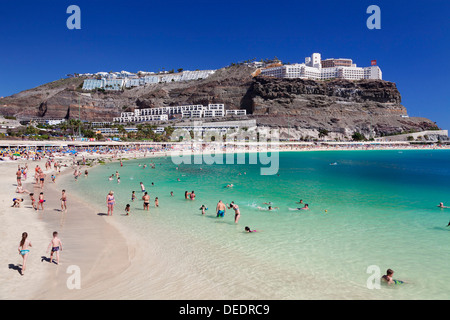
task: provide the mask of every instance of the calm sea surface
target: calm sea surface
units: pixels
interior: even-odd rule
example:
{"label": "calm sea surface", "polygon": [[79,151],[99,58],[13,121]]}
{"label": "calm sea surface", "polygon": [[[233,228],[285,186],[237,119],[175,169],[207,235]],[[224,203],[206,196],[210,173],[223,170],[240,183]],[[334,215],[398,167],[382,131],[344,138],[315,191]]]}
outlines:
{"label": "calm sea surface", "polygon": [[[107,163],[89,171],[88,179],[83,176],[76,183],[71,176],[64,183],[65,187],[94,203],[101,203],[106,214],[105,198],[109,190],[113,190],[117,201],[114,216],[118,223],[131,230],[150,246],[157,245],[170,262],[167,266],[169,272],[186,273],[186,279],[194,285],[201,279],[225,294],[240,299],[450,299],[450,227],[446,227],[450,218],[450,209],[436,208],[440,201],[450,206],[450,150],[405,150],[401,151],[361,151],[287,152],[279,154],[279,170],[277,175],[260,175],[260,165],[246,164],[174,164],[171,157],[123,161],[123,167],[118,163]],[[369,289],[377,267],[383,275],[388,267],[395,271],[394,277],[409,283],[387,288]],[[241,216],[238,224],[234,224],[234,213],[232,209],[227,210],[224,218],[217,218],[215,210],[218,200],[228,203],[233,201],[240,206]],[[140,181],[144,184],[151,197],[150,212],[144,211]],[[184,200],[185,191],[195,191],[196,201]],[[107,180],[117,170],[120,174],[120,184],[115,180]],[[291,210],[301,207],[300,200],[309,205],[310,210]],[[124,216],[125,204],[131,204],[131,216]],[[244,226],[259,230],[254,233],[244,233]],[[204,216],[198,208],[204,204],[208,209]],[[159,209],[154,206],[154,198],[159,197]],[[131,192],[136,192],[136,201],[131,201]],[[269,201],[276,210],[267,211]],[[226,188],[227,184],[233,184],[234,188]]]}

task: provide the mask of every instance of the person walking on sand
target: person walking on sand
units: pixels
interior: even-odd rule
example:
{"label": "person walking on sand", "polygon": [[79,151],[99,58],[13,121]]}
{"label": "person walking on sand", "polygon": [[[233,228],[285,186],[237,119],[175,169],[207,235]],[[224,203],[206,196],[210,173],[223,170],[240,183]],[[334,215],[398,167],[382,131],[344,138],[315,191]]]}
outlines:
{"label": "person walking on sand", "polygon": [[29,194],[32,206],[35,210],[37,210],[36,201],[36,199],[34,197],[34,193],[31,193]]}
{"label": "person walking on sand", "polygon": [[45,176],[46,176],[42,170],[39,172],[40,188],[43,189],[44,185]]}
{"label": "person walking on sand", "polygon": [[45,203],[43,192],[40,192],[38,200],[38,211],[39,209],[39,205],[43,211],[44,209],[44,201]]}
{"label": "person walking on sand", "polygon": [[226,211],[226,207],[224,203],[220,200],[219,201],[216,208],[217,216],[215,217],[224,217],[225,211]]}
{"label": "person walking on sand", "polygon": [[19,167],[16,173],[17,181],[17,186],[20,186],[18,187],[22,186],[22,180],[21,182],[22,175],[22,171],[20,169],[20,167]]}
{"label": "person walking on sand", "polygon": [[61,203],[61,211],[67,212],[67,206],[66,201],[67,203],[67,197],[65,191],[66,190],[62,190],[61,199],[60,197]]}
{"label": "person walking on sand", "polygon": [[47,249],[47,254],[49,251],[51,247],[51,251],[49,260],[50,264],[53,260],[53,254],[55,254],[56,258],[56,264],[60,265],[59,264],[59,251],[62,251],[62,243],[60,239],[58,237],[58,232],[54,231],[56,232],[53,232],[53,237]]}
{"label": "person walking on sand", "polygon": [[107,196],[106,199],[108,211],[107,213],[108,217],[110,214],[112,217],[113,213],[114,205],[115,205],[114,192],[112,191],[110,191]]}
{"label": "person walking on sand", "polygon": [[22,234],[22,238],[19,245],[18,250],[23,259],[22,267],[20,273],[23,276],[26,269],[26,264],[29,252],[30,252],[30,249],[28,248],[32,247],[32,245],[30,241],[28,240],[28,236],[27,232],[23,232]]}

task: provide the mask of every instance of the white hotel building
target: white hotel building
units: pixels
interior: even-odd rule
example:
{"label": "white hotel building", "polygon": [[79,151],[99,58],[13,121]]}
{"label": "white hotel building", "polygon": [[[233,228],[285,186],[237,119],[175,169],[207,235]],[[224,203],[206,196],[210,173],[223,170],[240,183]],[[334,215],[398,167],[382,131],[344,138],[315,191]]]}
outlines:
{"label": "white hotel building", "polygon": [[122,112],[120,117],[113,118],[114,122],[124,123],[133,122],[164,121],[168,121],[170,116],[177,114],[181,114],[183,118],[204,118],[223,117],[227,115],[246,116],[246,110],[226,110],[225,112],[224,104],[208,104],[208,106],[198,105],[193,105],[177,106],[156,108],[136,109],[132,112]]}
{"label": "white hotel building", "polygon": [[295,78],[319,80],[336,79],[358,80],[365,79],[382,79],[382,73],[380,68],[375,65],[368,67],[358,67],[353,63],[351,59],[333,59],[321,60],[321,56],[320,53],[315,53],[310,57],[306,57],[304,63],[298,64],[300,63],[279,66],[263,69],[261,71],[261,75],[282,78]]}

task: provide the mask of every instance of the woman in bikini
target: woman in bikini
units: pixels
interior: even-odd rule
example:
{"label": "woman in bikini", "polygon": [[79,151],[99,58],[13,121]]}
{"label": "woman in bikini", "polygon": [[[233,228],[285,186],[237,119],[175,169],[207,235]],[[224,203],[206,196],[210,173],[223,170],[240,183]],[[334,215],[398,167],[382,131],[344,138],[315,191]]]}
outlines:
{"label": "woman in bikini", "polygon": [[238,205],[235,204],[233,200],[228,208],[231,209],[231,208],[235,210],[235,223],[238,223],[238,221],[240,217],[240,211]]}
{"label": "woman in bikini", "polygon": [[113,196],[114,192],[112,191],[110,191],[107,196],[106,200],[107,202],[108,212],[108,216],[111,215],[113,215],[113,210],[115,202],[114,195]]}
{"label": "woman in bikini", "polygon": [[19,245],[18,249],[19,253],[22,257],[23,258],[23,262],[22,267],[20,272],[22,276],[23,274],[24,276],[24,272],[26,269],[26,264],[28,255],[30,251],[29,248],[33,246],[32,245],[31,242],[26,238],[28,238],[28,234],[25,232],[22,233],[22,238]]}

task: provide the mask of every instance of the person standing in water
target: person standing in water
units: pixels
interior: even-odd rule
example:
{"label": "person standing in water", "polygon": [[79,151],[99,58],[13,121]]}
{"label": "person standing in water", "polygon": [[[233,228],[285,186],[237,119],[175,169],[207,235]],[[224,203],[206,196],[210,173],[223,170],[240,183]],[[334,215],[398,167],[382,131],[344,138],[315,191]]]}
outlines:
{"label": "person standing in water", "polygon": [[201,210],[202,210],[202,214],[203,216],[206,212],[205,211],[209,209],[204,205],[203,205],[198,209]]}
{"label": "person standing in water", "polygon": [[144,195],[142,198],[142,199],[144,202],[143,206],[144,210],[149,210],[149,203],[150,197],[146,191]]}
{"label": "person standing in water", "polygon": [[219,201],[216,208],[217,216],[218,217],[224,217],[225,211],[226,211],[226,207],[224,203],[220,200]]}
{"label": "person standing in water", "polygon": [[22,267],[20,273],[23,276],[26,269],[26,264],[29,252],[30,252],[30,249],[28,248],[32,247],[32,245],[30,241],[28,240],[28,236],[27,232],[23,232],[22,234],[22,238],[19,245],[18,250],[23,259]]}
{"label": "person standing in water", "polygon": [[235,210],[235,223],[238,223],[238,221],[240,217],[240,213],[239,206],[232,201],[230,205],[229,204],[228,209],[232,209]]}

